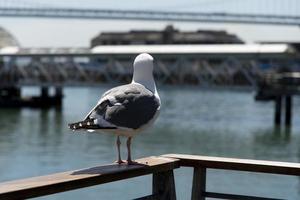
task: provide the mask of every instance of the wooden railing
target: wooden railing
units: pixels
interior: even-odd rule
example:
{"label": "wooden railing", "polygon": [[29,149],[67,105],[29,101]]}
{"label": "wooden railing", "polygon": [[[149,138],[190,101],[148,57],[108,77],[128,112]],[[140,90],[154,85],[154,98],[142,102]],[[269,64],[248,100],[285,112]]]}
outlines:
{"label": "wooden railing", "polygon": [[194,169],[193,181],[192,192],[192,200],[203,200],[207,197],[212,198],[219,199],[260,200],[277,200],[273,198],[267,198],[251,196],[240,195],[230,194],[211,192],[206,191],[206,175],[207,169],[217,169],[228,170],[241,171],[256,172],[274,174],[289,175],[300,176],[300,164],[298,163],[279,162],[258,160],[241,159],[229,158],[216,157],[200,156],[191,155],[173,154],[168,154],[163,157],[175,158],[180,160],[180,166],[189,167],[193,167]]}
{"label": "wooden railing", "polygon": [[270,198],[220,193],[206,191],[206,175],[207,169],[216,169],[268,173],[275,174],[300,176],[300,164],[296,163],[279,162],[254,160],[214,157],[176,154],[168,154],[157,157],[149,157],[136,160],[140,164],[132,165],[121,165],[113,164],[66,172],[14,181],[6,182],[0,184],[0,200],[5,199],[10,200],[31,198],[72,190],[116,181],[144,175],[153,174],[153,183],[152,194],[144,197],[138,198],[138,200],[175,200],[176,196],[174,176],[173,170],[180,167],[193,167],[194,169],[192,192],[192,200],[204,200],[206,197],[224,199],[257,199],[270,200]]}
{"label": "wooden railing", "polygon": [[149,174],[153,174],[153,194],[139,199],[176,199],[175,194],[175,187],[173,169],[178,168],[179,166],[179,161],[175,159],[160,157],[150,157],[137,160],[139,164],[135,165],[124,165],[112,164],[103,166],[99,166],[86,169],[65,172],[44,176],[8,182],[0,183],[0,200],[17,200],[42,196],[91,186],[135,177]]}

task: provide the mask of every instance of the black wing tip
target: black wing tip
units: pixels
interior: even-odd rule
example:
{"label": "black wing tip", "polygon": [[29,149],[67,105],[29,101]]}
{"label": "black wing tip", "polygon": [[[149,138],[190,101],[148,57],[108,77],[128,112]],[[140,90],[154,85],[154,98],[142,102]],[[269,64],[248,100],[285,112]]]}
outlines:
{"label": "black wing tip", "polygon": [[109,127],[111,126],[104,127],[104,126],[102,127],[94,124],[88,125],[84,123],[84,121],[81,122],[71,123],[68,124],[68,128],[74,131],[76,130],[80,130],[87,129],[85,130],[92,129],[99,129],[97,130],[106,129],[117,129],[117,127]]}
{"label": "black wing tip", "polygon": [[68,128],[74,131],[78,129],[79,127],[76,126],[77,123],[69,123],[68,126]]}

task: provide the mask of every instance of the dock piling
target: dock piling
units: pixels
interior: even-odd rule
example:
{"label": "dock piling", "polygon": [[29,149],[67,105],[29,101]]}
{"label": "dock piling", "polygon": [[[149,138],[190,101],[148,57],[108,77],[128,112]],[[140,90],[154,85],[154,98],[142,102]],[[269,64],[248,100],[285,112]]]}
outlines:
{"label": "dock piling", "polygon": [[282,100],[284,97],[285,103],[285,126],[287,127],[291,126],[292,122],[292,97],[291,95],[287,95],[283,97],[283,96],[279,95],[275,97],[275,114],[274,118],[275,124],[276,126],[280,126],[281,124],[282,105]]}
{"label": "dock piling", "polygon": [[63,88],[58,86],[56,87],[55,88],[55,96],[54,97],[58,103],[56,104],[59,106],[63,105],[62,104],[63,96]]}
{"label": "dock piling", "polygon": [[285,125],[287,126],[291,126],[292,122],[292,96],[288,95],[290,96],[286,96],[285,99]]}
{"label": "dock piling", "polygon": [[282,102],[282,96],[280,95],[278,96],[276,96],[275,101],[275,119],[274,117],[275,124],[276,126],[280,126],[281,124],[281,118]]}
{"label": "dock piling", "polygon": [[48,98],[49,96],[49,88],[47,87],[41,87],[41,98]]}
{"label": "dock piling", "polygon": [[55,97],[62,97],[63,95],[63,91],[62,87],[55,87]]}

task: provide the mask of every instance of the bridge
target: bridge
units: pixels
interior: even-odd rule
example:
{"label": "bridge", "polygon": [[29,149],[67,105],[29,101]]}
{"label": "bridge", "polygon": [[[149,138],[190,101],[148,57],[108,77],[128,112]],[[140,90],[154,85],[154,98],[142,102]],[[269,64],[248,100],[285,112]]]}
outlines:
{"label": "bridge", "polygon": [[[38,0],[26,0],[15,1],[5,0],[0,2],[0,16],[5,17],[25,17],[48,18],[67,18],[90,19],[106,19],[129,20],[140,20],[163,21],[192,22],[207,22],[230,23],[257,24],[268,24],[279,25],[300,26],[300,3],[295,0],[277,1],[270,1],[264,0],[264,2],[255,0],[250,2],[250,1],[231,0],[229,1],[211,1],[209,6],[207,1],[200,2],[193,11],[175,11],[168,9],[162,10],[152,9],[142,10],[137,7],[136,9],[104,9],[98,6],[90,5],[79,6],[75,6],[68,4],[57,4],[46,5]],[[261,8],[263,3],[264,9]]]}

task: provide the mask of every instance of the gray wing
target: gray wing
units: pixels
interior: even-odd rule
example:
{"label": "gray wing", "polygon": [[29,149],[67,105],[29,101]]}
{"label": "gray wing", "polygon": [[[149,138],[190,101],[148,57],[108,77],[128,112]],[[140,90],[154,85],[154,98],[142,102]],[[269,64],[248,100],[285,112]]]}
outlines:
{"label": "gray wing", "polygon": [[159,107],[159,101],[152,92],[145,88],[144,86],[136,84],[129,84],[114,88],[106,92],[102,97],[98,104],[88,115],[85,119],[91,119],[97,116],[101,116],[103,119],[112,124],[118,126],[136,129],[142,126],[148,122],[153,118]]}
{"label": "gray wing", "polygon": [[86,116],[84,119],[85,120],[92,118],[93,114],[94,115],[101,110],[105,110],[107,106],[106,104],[109,103],[113,103],[112,100],[108,100],[109,98],[109,94],[119,90],[119,88],[124,87],[122,86],[117,86],[119,87],[115,87],[107,91],[103,94],[98,102],[94,108],[90,110],[90,111]]}

